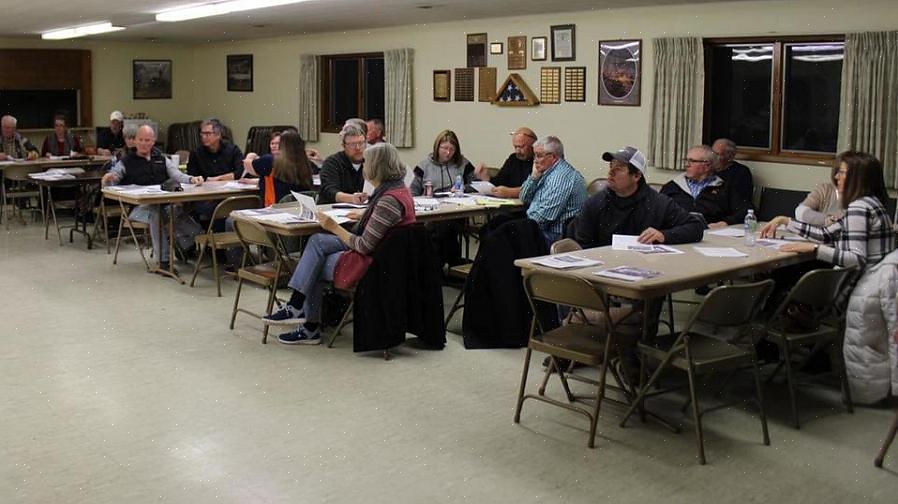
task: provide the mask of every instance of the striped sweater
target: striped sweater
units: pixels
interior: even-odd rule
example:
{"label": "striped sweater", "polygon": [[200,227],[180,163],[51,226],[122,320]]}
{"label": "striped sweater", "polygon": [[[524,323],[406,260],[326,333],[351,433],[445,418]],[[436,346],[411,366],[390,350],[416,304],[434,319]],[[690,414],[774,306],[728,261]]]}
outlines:
{"label": "striped sweater", "polygon": [[387,232],[401,221],[403,216],[403,208],[399,201],[393,197],[386,195],[378,199],[361,235],[350,235],[349,248],[364,255],[370,255]]}

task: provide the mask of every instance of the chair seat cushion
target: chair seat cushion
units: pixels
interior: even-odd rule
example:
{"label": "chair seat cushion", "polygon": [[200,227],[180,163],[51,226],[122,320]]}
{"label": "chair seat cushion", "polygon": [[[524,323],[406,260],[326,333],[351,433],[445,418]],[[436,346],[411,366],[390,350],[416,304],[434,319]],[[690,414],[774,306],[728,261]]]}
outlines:
{"label": "chair seat cushion", "polygon": [[590,365],[598,365],[602,363],[605,349],[605,332],[601,326],[597,326],[578,324],[568,324],[541,335],[535,336],[529,340],[529,347],[534,350]]}

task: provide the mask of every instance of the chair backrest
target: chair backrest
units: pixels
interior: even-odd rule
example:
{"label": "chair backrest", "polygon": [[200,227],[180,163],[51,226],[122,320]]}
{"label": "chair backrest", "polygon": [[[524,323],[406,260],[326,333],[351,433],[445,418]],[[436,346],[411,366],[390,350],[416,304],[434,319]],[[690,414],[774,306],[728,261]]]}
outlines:
{"label": "chair backrest", "polygon": [[272,132],[276,131],[281,132],[290,126],[284,126],[253,126],[248,130],[244,153],[248,153],[253,152],[262,155],[270,153],[269,143]]}
{"label": "chair backrest", "polygon": [[655,182],[657,183],[648,183],[649,187],[656,191],[660,193],[661,190],[664,185],[664,184]]}
{"label": "chair backrest", "polygon": [[791,303],[800,303],[811,309],[816,317],[829,312],[838,298],[845,283],[857,270],[856,266],[845,268],[815,269],[804,274],[790,291],[771,318],[771,322],[775,322]]}
{"label": "chair backrest", "polygon": [[579,278],[565,277],[539,271],[528,271],[524,276],[523,282],[525,291],[534,313],[539,313],[534,301],[540,301],[563,305],[571,307],[601,311],[605,311],[605,304],[603,296],[587,281]]}
{"label": "chair backrest", "polygon": [[261,199],[256,195],[246,195],[230,197],[220,202],[216,207],[213,212],[209,227],[209,232],[212,232],[215,221],[226,218],[235,210],[252,209],[261,207]]}
{"label": "chair backrest", "polygon": [[236,231],[242,243],[247,247],[253,245],[275,249],[277,248],[276,245],[269,234],[262,225],[256,222],[238,219],[234,221]]}
{"label": "chair backrest", "polygon": [[288,193],[283,196],[278,202],[279,203],[286,203],[295,202],[296,200],[292,193]]}
{"label": "chair backrest", "polygon": [[764,187],[761,191],[760,200],[757,213],[757,218],[761,221],[768,221],[779,215],[791,216],[794,215],[795,208],[804,201],[808,193],[805,191],[798,191],[783,189]]}
{"label": "chair backrest", "polygon": [[607,186],[607,178],[596,178],[589,183],[587,187],[587,193],[591,196],[597,193],[603,189]]}
{"label": "chair backrest", "polygon": [[19,181],[30,181],[28,174],[32,173],[36,173],[44,171],[44,168],[36,165],[9,165],[3,169],[3,177],[8,180]]}
{"label": "chair backrest", "polygon": [[582,247],[574,240],[569,238],[566,238],[553,242],[550,248],[550,253],[554,255],[554,254],[558,254],[582,250]]}
{"label": "chair backrest", "polygon": [[719,327],[739,327],[749,324],[761,308],[773,289],[775,283],[772,279],[746,284],[723,286],[713,289],[695,311],[692,317],[682,332],[688,332],[694,323],[700,322]]}

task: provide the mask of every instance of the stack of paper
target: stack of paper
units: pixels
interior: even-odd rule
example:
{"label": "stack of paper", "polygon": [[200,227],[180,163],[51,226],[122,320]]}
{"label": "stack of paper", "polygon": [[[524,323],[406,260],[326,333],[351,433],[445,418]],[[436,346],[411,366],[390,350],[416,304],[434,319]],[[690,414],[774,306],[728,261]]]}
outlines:
{"label": "stack of paper", "polygon": [[588,267],[594,266],[602,264],[601,261],[584,258],[569,254],[560,254],[538,259],[533,261],[533,263],[557,269],[564,269]]}
{"label": "stack of paper", "polygon": [[712,230],[707,231],[707,234],[711,235],[731,237],[744,237],[744,230],[739,228],[729,227],[725,228]]}
{"label": "stack of paper", "polygon": [[595,272],[594,275],[626,281],[639,281],[653,278],[661,275],[661,272],[646,269],[628,266],[620,266],[611,269]]}
{"label": "stack of paper", "polygon": [[480,194],[485,195],[492,195],[495,187],[491,182],[487,181],[472,181],[470,185]]}
{"label": "stack of paper", "polygon": [[734,248],[728,247],[693,247],[694,250],[707,257],[748,257],[748,255]]}
{"label": "stack of paper", "polygon": [[419,197],[415,197],[414,200],[415,208],[416,212],[422,212],[433,211],[438,209],[440,205],[440,201],[435,198]]}
{"label": "stack of paper", "polygon": [[638,241],[638,236],[632,235],[622,235],[614,234],[612,237],[612,250],[622,250],[638,252],[645,254],[683,254],[684,252],[669,246],[660,244],[643,244]]}
{"label": "stack of paper", "polygon": [[325,210],[324,213],[328,215],[339,224],[350,222],[354,222],[354,219],[352,219],[347,216],[352,210],[342,209]]}
{"label": "stack of paper", "polygon": [[282,212],[283,213],[274,213],[257,216],[257,219],[269,222],[284,224],[290,224],[310,222],[296,215]]}
{"label": "stack of paper", "polygon": [[783,245],[791,242],[790,241],[778,239],[756,239],[756,245],[767,248],[774,249],[779,249]]}
{"label": "stack of paper", "polygon": [[295,191],[291,191],[291,193],[295,199],[300,205],[301,209],[300,210],[299,217],[304,220],[310,220],[314,221],[317,220],[316,215],[317,207],[314,199],[310,196],[299,193]]}

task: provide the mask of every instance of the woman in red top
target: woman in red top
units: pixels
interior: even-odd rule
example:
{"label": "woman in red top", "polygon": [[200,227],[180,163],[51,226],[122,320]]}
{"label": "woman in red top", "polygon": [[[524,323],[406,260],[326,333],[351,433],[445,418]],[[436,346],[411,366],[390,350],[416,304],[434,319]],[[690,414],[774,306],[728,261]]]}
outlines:
{"label": "woman in red top", "polygon": [[77,155],[83,152],[83,149],[80,138],[76,135],[69,133],[65,116],[58,115],[54,117],[54,133],[45,137],[41,151],[41,156],[64,156]]}

